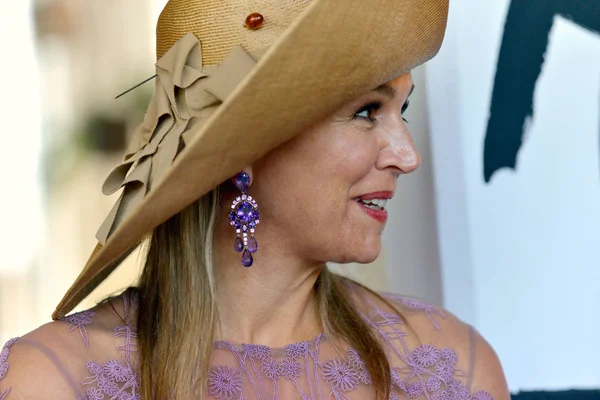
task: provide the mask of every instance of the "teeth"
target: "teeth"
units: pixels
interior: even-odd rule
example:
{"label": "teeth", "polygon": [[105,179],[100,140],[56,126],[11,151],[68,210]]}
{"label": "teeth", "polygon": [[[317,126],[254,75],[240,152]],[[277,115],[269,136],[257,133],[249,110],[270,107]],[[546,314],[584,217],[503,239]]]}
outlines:
{"label": "teeth", "polygon": [[387,200],[383,199],[377,199],[372,202],[382,208],[384,208],[387,202]]}
{"label": "teeth", "polygon": [[373,209],[381,209],[385,208],[387,201],[387,199],[378,199],[366,200],[360,199],[359,201],[366,206]]}

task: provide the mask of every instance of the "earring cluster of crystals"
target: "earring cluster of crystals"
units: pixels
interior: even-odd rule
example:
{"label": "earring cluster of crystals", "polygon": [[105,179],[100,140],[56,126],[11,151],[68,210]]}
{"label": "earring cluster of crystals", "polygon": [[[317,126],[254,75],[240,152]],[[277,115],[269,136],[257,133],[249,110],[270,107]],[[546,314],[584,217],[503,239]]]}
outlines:
{"label": "earring cluster of crystals", "polygon": [[235,199],[232,203],[229,215],[230,225],[236,229],[237,238],[234,243],[235,252],[242,252],[241,262],[244,267],[250,267],[253,263],[253,259],[252,254],[257,252],[258,248],[258,244],[254,235],[256,226],[260,223],[260,214],[256,201],[250,196],[246,194],[251,182],[250,176],[246,172],[241,172],[234,177],[233,181],[236,187],[243,193]]}

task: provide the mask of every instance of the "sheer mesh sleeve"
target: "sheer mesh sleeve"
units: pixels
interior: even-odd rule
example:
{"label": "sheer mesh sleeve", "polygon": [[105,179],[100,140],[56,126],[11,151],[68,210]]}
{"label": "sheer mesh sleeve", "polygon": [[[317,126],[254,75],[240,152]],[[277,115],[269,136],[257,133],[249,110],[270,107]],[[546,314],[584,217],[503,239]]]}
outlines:
{"label": "sheer mesh sleeve", "polygon": [[8,358],[10,354],[10,349],[14,343],[19,339],[15,338],[8,341],[0,352],[0,400],[3,400],[7,397],[11,390],[12,389],[2,382],[8,372],[10,365]]}
{"label": "sheer mesh sleeve", "polygon": [[491,394],[483,390],[472,391],[471,383],[475,357],[475,333],[471,327],[463,323],[449,313],[425,302],[385,292],[381,296],[395,307],[391,309],[373,296],[363,292],[360,296],[367,305],[368,314],[363,316],[377,333],[387,353],[392,373],[392,400],[406,397],[439,400],[445,399],[460,400],[492,400]]}
{"label": "sheer mesh sleeve", "polygon": [[38,341],[31,335],[18,339],[12,339],[5,345],[0,358],[0,400],[40,398],[49,399],[82,398],[83,394],[74,373],[72,366],[61,357],[56,348],[52,348],[46,343]]}
{"label": "sheer mesh sleeve", "polygon": [[[47,324],[21,338],[10,340],[0,354],[0,400],[43,398],[47,400],[57,399],[98,400],[102,399],[139,400],[137,377],[135,373],[136,365],[133,354],[136,348],[135,331],[129,323],[131,322],[129,298],[125,293],[119,303],[118,310],[107,304],[68,316],[62,320]],[[120,312],[121,318],[116,317]]]}

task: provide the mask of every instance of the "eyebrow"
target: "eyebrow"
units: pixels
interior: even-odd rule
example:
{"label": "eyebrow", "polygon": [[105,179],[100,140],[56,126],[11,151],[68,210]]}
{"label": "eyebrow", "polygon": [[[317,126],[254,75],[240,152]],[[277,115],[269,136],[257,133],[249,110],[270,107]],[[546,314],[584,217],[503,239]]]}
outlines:
{"label": "eyebrow", "polygon": [[[374,89],[374,91],[378,92],[386,96],[387,97],[391,98],[395,97],[397,94],[397,90],[386,83],[383,84]],[[412,94],[415,88],[415,85],[413,84],[407,98]]]}

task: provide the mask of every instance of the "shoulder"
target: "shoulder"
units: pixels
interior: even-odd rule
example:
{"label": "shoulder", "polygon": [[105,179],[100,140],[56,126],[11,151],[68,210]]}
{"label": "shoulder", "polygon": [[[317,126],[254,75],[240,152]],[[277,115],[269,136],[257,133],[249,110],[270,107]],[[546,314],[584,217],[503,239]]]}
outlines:
{"label": "shoulder", "polygon": [[79,398],[84,396],[81,382],[86,376],[88,363],[93,360],[101,360],[117,352],[114,342],[114,328],[118,323],[116,314],[108,302],[91,309],[70,315],[61,320],[46,324],[20,338],[13,339],[6,343],[0,355],[0,400],[27,399],[32,398],[59,399]]}
{"label": "shoulder", "polygon": [[492,347],[473,327],[459,319],[449,311],[418,299],[391,293],[375,293],[355,285],[352,291],[358,299],[358,307],[373,327],[384,339],[384,345],[393,349],[390,364],[400,366],[399,370],[410,370],[414,373],[420,370],[428,369],[442,375],[447,372],[447,381],[461,382],[461,390],[468,389],[473,399],[488,399],[490,394],[494,400],[502,400],[510,398],[505,378],[499,359]]}
{"label": "shoulder", "polygon": [[5,373],[0,376],[0,392],[7,396],[7,400],[26,398],[36,398],[43,395],[49,399],[72,398],[77,392],[77,387],[69,370],[68,365],[72,358],[73,351],[70,347],[71,342],[66,336],[61,322],[52,322],[41,327],[20,338],[12,339],[7,343],[2,351],[2,369]]}
{"label": "shoulder", "polygon": [[442,352],[451,350],[456,354],[457,362],[457,368],[465,373],[465,385],[473,394],[480,393],[483,399],[487,399],[483,393],[488,393],[496,400],[510,399],[507,383],[498,356],[492,347],[474,327],[464,322],[449,311],[422,301],[411,298],[385,293],[383,297],[389,299],[392,303],[397,305],[397,309],[406,316],[407,325],[413,327],[421,345],[429,344]]}

